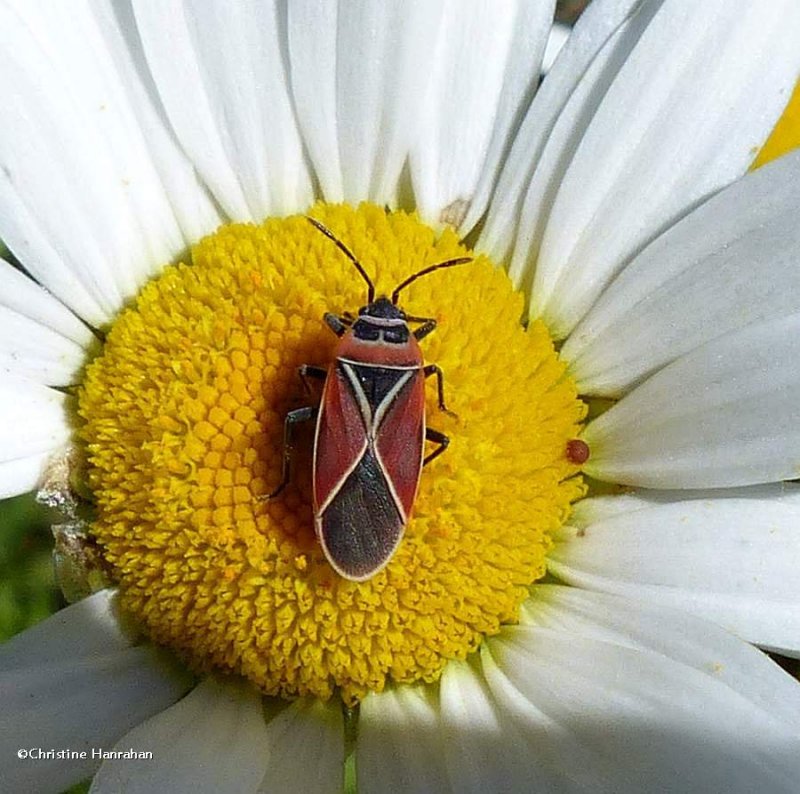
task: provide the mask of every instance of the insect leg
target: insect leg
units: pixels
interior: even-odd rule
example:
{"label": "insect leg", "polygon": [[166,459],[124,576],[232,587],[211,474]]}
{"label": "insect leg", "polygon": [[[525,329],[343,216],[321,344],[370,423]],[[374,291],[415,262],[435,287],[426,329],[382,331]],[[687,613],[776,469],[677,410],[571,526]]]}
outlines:
{"label": "insect leg", "polygon": [[431,333],[437,326],[437,321],[432,318],[425,318],[407,317],[408,320],[424,322],[423,324],[413,331],[413,334],[417,340],[420,340]]}
{"label": "insect leg", "polygon": [[274,498],[279,495],[290,481],[291,473],[291,465],[293,448],[292,439],[294,425],[300,422],[309,421],[316,417],[318,410],[316,407],[304,407],[289,412],[286,416],[284,426],[284,443],[282,475],[282,480],[278,487],[271,493],[260,498],[265,500]]}
{"label": "insect leg", "polygon": [[431,428],[426,428],[425,433],[425,439],[441,445],[423,459],[423,466],[428,464],[444,452],[449,445],[450,441],[449,437],[442,433]]}
{"label": "insect leg", "polygon": [[302,365],[297,369],[306,391],[310,394],[311,390],[308,380],[308,378],[314,378],[318,380],[325,380],[328,371],[324,368],[312,365]]}
{"label": "insect leg", "polygon": [[434,374],[436,375],[437,379],[438,403],[439,409],[445,413],[452,416],[457,416],[446,407],[444,397],[444,390],[443,373],[440,367],[435,364],[429,364],[424,367],[423,370],[424,377],[427,378]]}
{"label": "insect leg", "polygon": [[324,321],[335,334],[340,337],[346,332],[348,326],[352,325],[353,321],[352,317],[348,313],[342,316],[338,316],[330,312],[326,312],[323,317]]}

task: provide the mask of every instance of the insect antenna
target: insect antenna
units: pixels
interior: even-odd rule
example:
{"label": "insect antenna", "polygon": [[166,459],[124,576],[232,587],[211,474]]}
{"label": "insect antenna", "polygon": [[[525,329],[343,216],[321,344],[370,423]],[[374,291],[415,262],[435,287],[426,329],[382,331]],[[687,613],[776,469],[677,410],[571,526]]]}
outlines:
{"label": "insect antenna", "polygon": [[309,216],[305,216],[308,221],[323,234],[336,244],[336,245],[348,258],[355,266],[368,285],[368,297],[367,302],[371,304],[374,300],[375,294],[375,288],[373,283],[361,264],[352,252],[348,249],[346,245],[342,242],[325,226],[317,220]]}
{"label": "insect antenna", "polygon": [[407,278],[396,287],[392,293],[391,300],[392,304],[396,306],[400,292],[417,279],[434,271],[467,263],[473,261],[473,257],[459,257],[429,266]]}

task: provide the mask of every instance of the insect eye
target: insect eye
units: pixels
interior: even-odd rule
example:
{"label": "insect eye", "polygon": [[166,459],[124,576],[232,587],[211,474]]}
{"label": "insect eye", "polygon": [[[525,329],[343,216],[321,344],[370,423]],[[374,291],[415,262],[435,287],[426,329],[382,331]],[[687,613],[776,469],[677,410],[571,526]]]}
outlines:
{"label": "insect eye", "polygon": [[408,329],[404,327],[398,327],[394,328],[388,328],[384,330],[384,340],[387,342],[401,344],[407,342],[409,337]]}
{"label": "insect eye", "polygon": [[370,341],[375,341],[379,339],[380,333],[380,329],[369,323],[361,320],[358,320],[353,327],[354,335],[359,339]]}

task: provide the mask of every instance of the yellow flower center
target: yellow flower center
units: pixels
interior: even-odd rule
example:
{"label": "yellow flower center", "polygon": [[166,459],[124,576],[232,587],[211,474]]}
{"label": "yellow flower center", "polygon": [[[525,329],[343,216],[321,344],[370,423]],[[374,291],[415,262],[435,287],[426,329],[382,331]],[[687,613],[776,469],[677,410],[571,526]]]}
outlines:
{"label": "yellow flower center", "polygon": [[[268,694],[330,696],[337,686],[348,703],[383,688],[388,676],[399,682],[436,679],[449,658],[463,658],[504,624],[515,621],[529,585],[545,573],[545,552],[585,486],[567,454],[567,443],[577,435],[585,412],[542,324],[522,328],[523,297],[512,292],[508,277],[481,255],[466,265],[432,273],[403,290],[401,304],[408,315],[437,318],[439,326],[420,343],[426,360],[442,367],[450,416],[438,410],[435,379],[427,383],[427,424],[451,437],[450,448],[423,470],[414,510],[400,546],[385,568],[364,582],[348,581],[332,570],[315,535],[311,501],[313,426],[298,438],[292,482],[277,498],[264,499],[281,481],[285,414],[320,397],[305,391],[296,369],[304,363],[328,367],[340,342],[322,321],[323,312],[356,312],[365,302],[365,284],[346,257],[301,215],[256,225],[228,224],[193,247],[190,264],[171,265],[143,289],[135,306],[122,313],[108,334],[103,354],[90,365],[79,401],[97,515],[93,531],[120,586],[122,603],[155,640],[176,649],[197,669],[223,668],[243,674]],[[311,212],[356,254],[382,295],[420,268],[466,254],[451,230],[437,236],[413,216],[368,205],[358,207],[318,205]]]}

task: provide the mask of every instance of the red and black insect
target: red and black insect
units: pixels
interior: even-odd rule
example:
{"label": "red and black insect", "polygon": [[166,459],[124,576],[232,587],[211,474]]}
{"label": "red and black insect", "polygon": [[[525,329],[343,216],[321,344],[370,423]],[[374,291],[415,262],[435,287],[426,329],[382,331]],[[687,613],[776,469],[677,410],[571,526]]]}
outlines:
{"label": "red and black insect", "polygon": [[[344,578],[361,582],[373,576],[387,564],[400,543],[414,503],[422,467],[440,455],[450,443],[446,435],[426,426],[424,380],[436,374],[439,408],[445,412],[443,374],[436,364],[425,365],[418,342],[433,331],[437,324],[434,319],[408,316],[397,305],[400,292],[415,280],[434,271],[472,261],[469,257],[454,258],[422,269],[397,286],[390,297],[375,298],[375,286],[356,257],[332,232],[313,218],[307,219],[346,255],[368,285],[367,305],[359,309],[358,316],[325,313],[324,321],[341,339],[328,369],[307,365],[300,367],[301,378],[313,377],[326,380],[320,406],[299,408],[286,416],[282,483],[269,497],[278,495],[290,480],[293,425],[303,421],[317,419],[313,461],[313,504],[316,535],[331,566]],[[440,445],[424,457],[425,439]],[[421,324],[412,332],[409,322]]]}

